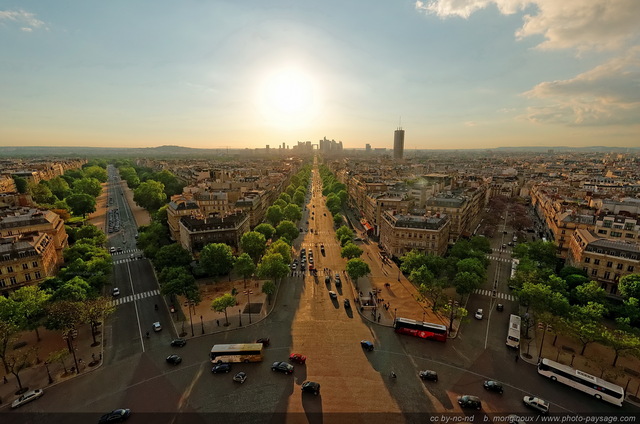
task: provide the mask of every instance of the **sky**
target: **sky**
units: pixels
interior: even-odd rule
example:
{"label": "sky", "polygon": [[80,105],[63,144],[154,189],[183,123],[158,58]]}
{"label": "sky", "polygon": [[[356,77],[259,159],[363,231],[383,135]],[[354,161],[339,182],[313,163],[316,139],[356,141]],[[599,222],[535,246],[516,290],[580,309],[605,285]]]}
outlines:
{"label": "sky", "polygon": [[345,148],[393,148],[393,131],[400,126],[405,130],[405,149],[461,149],[512,146],[640,146],[640,0],[193,0],[176,1],[0,0],[0,146],[151,147],[165,145],[206,148],[261,148],[324,138],[342,141]]}

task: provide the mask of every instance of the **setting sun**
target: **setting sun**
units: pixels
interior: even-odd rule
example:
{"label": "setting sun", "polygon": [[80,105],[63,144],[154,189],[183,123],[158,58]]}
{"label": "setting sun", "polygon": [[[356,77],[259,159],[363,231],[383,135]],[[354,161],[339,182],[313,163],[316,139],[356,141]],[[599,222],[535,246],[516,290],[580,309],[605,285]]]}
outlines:
{"label": "setting sun", "polygon": [[305,73],[296,69],[282,69],[271,74],[265,79],[260,90],[259,100],[261,112],[268,123],[275,126],[298,127],[305,125],[317,115],[318,109],[318,93],[313,80]]}

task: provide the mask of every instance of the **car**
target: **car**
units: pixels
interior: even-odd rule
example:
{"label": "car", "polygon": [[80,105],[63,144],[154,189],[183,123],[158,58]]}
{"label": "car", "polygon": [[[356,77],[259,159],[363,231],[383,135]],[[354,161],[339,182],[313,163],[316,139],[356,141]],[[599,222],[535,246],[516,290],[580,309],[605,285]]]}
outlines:
{"label": "car", "polygon": [[119,253],[123,251],[123,248],[121,247],[119,247],[115,250]]}
{"label": "car", "polygon": [[241,384],[245,382],[247,377],[246,373],[242,372],[237,372],[233,377],[233,381],[241,383]]}
{"label": "car", "polygon": [[524,396],[523,401],[524,405],[537,411],[543,414],[547,414],[549,410],[549,402],[540,398],[532,396]]}
{"label": "car", "polygon": [[340,281],[341,279],[340,274],[338,273],[335,274],[335,279],[336,281]]}
{"label": "car", "polygon": [[502,312],[504,309],[504,305],[500,303],[498,303],[496,307],[496,310]]}
{"label": "car", "polygon": [[301,388],[301,389],[303,393],[305,392],[312,393],[317,396],[319,394],[320,390],[320,384],[316,382],[310,381],[306,381],[302,383]]}
{"label": "car", "polygon": [[304,355],[296,353],[292,353],[289,357],[289,359],[292,363],[293,362],[300,364],[305,364],[307,357]]}
{"label": "car", "polygon": [[263,347],[268,347],[270,344],[270,339],[268,338],[260,338],[256,340],[256,343],[261,343],[265,346]]}
{"label": "car", "polygon": [[128,419],[131,414],[130,409],[116,409],[106,414],[102,415],[99,421],[99,424],[105,424],[109,423],[122,422]]}
{"label": "car", "polygon": [[116,287],[112,289],[112,296],[114,296],[115,297],[120,295],[120,291],[119,288]]}
{"label": "car", "polygon": [[211,372],[215,374],[218,373],[228,373],[231,369],[231,365],[228,363],[224,363],[220,362],[220,363],[215,364],[212,368]]}
{"label": "car", "polygon": [[477,396],[467,395],[463,395],[459,397],[458,398],[458,403],[461,407],[466,408],[473,408],[479,410],[481,409],[481,400]]}
{"label": "car", "polygon": [[272,371],[278,371],[287,374],[292,374],[294,370],[294,366],[288,363],[289,362],[285,362],[281,361],[283,362],[274,362],[271,367]]}
{"label": "car", "polygon": [[502,244],[502,248],[505,249],[506,249],[507,245],[506,244]]}
{"label": "car", "polygon": [[110,253],[112,253],[112,254],[116,252],[116,248],[115,247],[111,247],[110,249]]}
{"label": "car", "polygon": [[166,359],[166,362],[175,365],[177,365],[181,363],[182,359],[181,357],[175,354],[171,354],[173,355],[169,355]]}
{"label": "car", "polygon": [[438,380],[438,375],[436,371],[430,370],[422,370],[424,371],[419,371],[418,376],[423,380],[425,380],[437,382]]}
{"label": "car", "polygon": [[483,382],[483,388],[489,391],[493,391],[502,394],[503,392],[503,385],[499,382],[492,380],[488,380]]}
{"label": "car", "polygon": [[331,299],[337,299],[337,294],[333,291],[329,291],[329,295]]}
{"label": "car", "polygon": [[140,238],[139,237],[139,235],[137,232],[134,237],[136,239]]}
{"label": "car", "polygon": [[328,274],[326,277],[325,275],[325,284],[330,284],[331,280],[331,278]]}
{"label": "car", "polygon": [[162,330],[162,326],[161,326],[160,322],[154,322],[152,326],[153,326],[153,330],[156,332],[158,332]]}
{"label": "car", "polygon": [[508,244],[507,242],[508,246],[513,246],[513,242],[508,242]]}
{"label": "car", "polygon": [[187,342],[186,339],[178,338],[177,339],[173,339],[170,343],[171,346],[178,347],[183,347],[185,346]]}
{"label": "car", "polygon": [[296,270],[297,269],[297,265],[298,264],[295,263],[291,264],[291,268],[292,270]]}
{"label": "car", "polygon": [[345,309],[347,309],[351,307],[350,302],[350,300],[348,299],[344,299],[344,305]]}
{"label": "car", "polygon": [[374,350],[374,346],[372,342],[367,340],[361,340],[360,343],[362,348],[363,348],[369,351],[373,351]]}
{"label": "car", "polygon": [[37,389],[26,392],[17,399],[12,402],[11,407],[13,409],[17,408],[25,404],[37,399],[41,397],[44,393],[42,389]]}
{"label": "car", "polygon": [[479,320],[482,320],[483,318],[483,309],[478,309],[475,314],[474,317]]}
{"label": "car", "polygon": [[508,234],[508,232],[507,231],[503,231],[503,234]]}
{"label": "car", "polygon": [[355,241],[363,241],[363,239],[359,237],[355,237],[354,240]]}

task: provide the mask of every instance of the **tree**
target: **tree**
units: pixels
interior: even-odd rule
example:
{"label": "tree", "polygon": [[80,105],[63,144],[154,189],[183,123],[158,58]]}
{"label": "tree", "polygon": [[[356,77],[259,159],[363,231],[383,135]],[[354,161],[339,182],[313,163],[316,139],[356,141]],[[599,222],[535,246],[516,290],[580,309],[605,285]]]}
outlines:
{"label": "tree", "polygon": [[78,366],[75,354],[75,349],[73,345],[72,340],[77,329],[84,321],[84,309],[81,302],[62,300],[53,302],[48,305],[45,326],[48,329],[61,331],[62,335],[66,338],[68,351],[73,355],[76,369],[78,371]]}
{"label": "tree", "polygon": [[174,195],[182,193],[183,189],[185,185],[171,172],[167,170],[162,171],[154,174],[152,180],[158,181],[164,185],[164,191],[167,198],[169,198]]}
{"label": "tree", "polygon": [[38,184],[28,183],[28,191],[31,195],[34,201],[39,204],[49,204],[54,202],[55,198],[53,194],[49,188],[43,180],[42,184]]}
{"label": "tree", "polygon": [[290,271],[289,265],[283,261],[285,260],[280,253],[267,253],[262,258],[257,268],[257,275],[261,278],[268,278],[276,280],[284,277],[288,275]]}
{"label": "tree", "polygon": [[17,176],[13,176],[14,183],[18,192],[22,194],[27,193],[28,185],[28,181],[25,179],[21,177]]}
{"label": "tree", "polygon": [[194,276],[184,267],[165,267],[160,273],[158,277],[161,287],[161,294],[169,296],[183,296],[192,289],[192,285],[197,287]]}
{"label": "tree", "polygon": [[75,234],[75,240],[77,241],[82,240],[90,243],[96,246],[100,246],[106,244],[107,238],[104,232],[94,225],[85,223],[82,227],[78,228]]}
{"label": "tree", "polygon": [[38,342],[41,340],[38,329],[44,317],[45,306],[51,296],[36,286],[25,286],[20,288],[11,294],[10,299],[15,302],[16,310],[16,317],[20,319],[20,327],[35,331]]}
{"label": "tree", "polygon": [[0,296],[0,359],[2,362],[6,373],[9,373],[9,369],[7,360],[8,350],[9,346],[17,339],[17,335],[20,329],[18,323],[20,320],[18,310],[18,306],[14,300]]}
{"label": "tree", "polygon": [[572,292],[572,297],[578,304],[585,305],[589,303],[594,302],[599,304],[603,304],[606,300],[607,294],[605,290],[599,286],[597,282],[593,281],[581,285],[575,288]]}
{"label": "tree", "polygon": [[270,306],[270,304],[271,296],[275,293],[276,289],[276,286],[273,281],[269,280],[263,283],[261,291],[267,295],[268,302]]}
{"label": "tree", "polygon": [[483,252],[488,254],[492,253],[492,249],[490,245],[490,241],[485,237],[480,237],[476,236],[476,237],[471,238],[470,243],[471,246],[474,250]]}
{"label": "tree", "polygon": [[74,181],[73,186],[74,192],[79,193],[86,194],[96,198],[100,195],[102,191],[102,187],[100,181],[94,178],[84,178]]}
{"label": "tree", "polygon": [[10,373],[13,374],[18,384],[19,392],[23,392],[27,390],[23,388],[20,376],[20,372],[32,365],[36,359],[36,348],[29,348],[27,349],[21,349],[12,353],[7,356],[6,364]]}
{"label": "tree", "polygon": [[[353,231],[346,226],[343,225],[342,227],[338,228],[338,230],[336,230],[336,236],[338,240],[340,240],[341,244],[343,245],[350,241],[352,241],[354,236]],[[344,243],[342,243],[343,241],[344,239]]]}
{"label": "tree", "polygon": [[285,218],[290,221],[295,222],[299,221],[300,220],[302,216],[302,212],[300,206],[299,206],[295,204],[289,204],[284,208],[283,213]]}
{"label": "tree", "polygon": [[178,243],[163,246],[156,252],[153,262],[157,271],[161,271],[166,267],[188,267],[192,261],[192,255]]}
{"label": "tree", "polygon": [[67,196],[70,191],[70,187],[68,183],[61,177],[56,177],[47,181],[49,189],[50,189],[53,195],[59,199],[63,199]]}
{"label": "tree", "polygon": [[485,269],[482,263],[478,259],[472,258],[466,258],[458,261],[456,265],[458,272],[467,272],[475,274],[483,280],[485,279]]}
{"label": "tree", "polygon": [[350,259],[357,258],[361,256],[363,252],[363,250],[353,243],[352,242],[348,242],[341,250],[341,257],[344,258]]}
{"label": "tree", "polygon": [[227,293],[213,300],[211,304],[212,309],[218,312],[224,312],[225,316],[225,326],[228,326],[229,324],[227,312],[227,308],[235,306],[237,303],[236,297],[228,293]]}
{"label": "tree", "polygon": [[479,288],[482,283],[481,277],[476,274],[471,272],[464,271],[456,274],[453,283],[457,293],[462,297],[463,296],[471,293],[475,290]]}
{"label": "tree", "polygon": [[134,189],[134,200],[137,204],[151,212],[158,210],[166,201],[167,197],[164,191],[164,185],[161,183],[153,180],[149,180],[138,185],[138,187]]}
{"label": "tree", "polygon": [[158,222],[153,222],[147,226],[140,228],[139,235],[137,242],[137,246],[143,250],[146,257],[153,259],[161,247],[170,244],[167,227],[164,226]]}
{"label": "tree", "polygon": [[281,222],[284,217],[284,215],[283,211],[279,206],[273,205],[267,209],[266,214],[265,216],[267,221],[274,226],[276,226]]}
{"label": "tree", "polygon": [[55,291],[51,297],[52,302],[59,301],[82,302],[88,299],[91,292],[91,288],[88,282],[78,276],[76,276],[63,284],[59,289]]}
{"label": "tree", "polygon": [[96,339],[97,329],[102,319],[115,311],[115,308],[112,304],[111,300],[104,297],[97,297],[99,298],[91,299],[83,303],[84,310],[83,313],[88,323],[90,324],[93,340],[92,346],[96,346],[99,344]]}
{"label": "tree", "polygon": [[404,256],[400,257],[401,264],[400,269],[405,273],[410,273],[419,268],[427,264],[427,258],[425,254],[414,249],[406,253]]}
{"label": "tree", "polygon": [[640,274],[629,274],[621,278],[618,283],[618,289],[623,297],[628,298],[633,298],[640,299]]}
{"label": "tree", "polygon": [[258,232],[254,231],[250,231],[242,235],[240,242],[240,245],[243,251],[251,256],[255,263],[257,262],[260,256],[265,252],[266,248],[266,240],[264,235]]}
{"label": "tree", "polygon": [[81,193],[79,194],[73,194],[65,199],[67,203],[71,209],[74,215],[78,216],[81,215],[84,219],[87,214],[95,212],[96,208],[96,199],[90,195]]}
{"label": "tree", "polygon": [[266,240],[272,239],[276,232],[276,229],[271,225],[267,223],[263,223],[256,226],[253,231],[263,234]]}
{"label": "tree", "polygon": [[83,169],[84,174],[86,177],[95,179],[102,183],[107,182],[108,178],[107,170],[102,167],[95,165],[97,166],[90,166]]}
{"label": "tree", "polygon": [[296,191],[293,196],[293,202],[298,205],[301,206],[304,204],[306,193],[304,190],[296,190]]}
{"label": "tree", "polygon": [[285,220],[280,222],[280,223],[276,228],[276,234],[280,237],[284,237],[290,240],[294,240],[299,235],[299,231],[295,224],[289,220]]}
{"label": "tree", "polygon": [[200,253],[199,263],[202,268],[211,276],[227,275],[233,267],[234,261],[234,257],[231,247],[223,243],[210,243],[204,247]]}
{"label": "tree", "polygon": [[292,201],[292,199],[290,195],[284,192],[282,193],[281,193],[278,199],[280,199],[284,201],[285,203],[285,205],[290,204]]}
{"label": "tree", "polygon": [[353,258],[348,261],[346,265],[346,271],[350,278],[355,282],[357,287],[357,279],[367,275],[371,272],[368,264],[362,260],[358,258]]}
{"label": "tree", "polygon": [[578,317],[571,316],[567,319],[563,319],[563,326],[568,330],[569,336],[577,340],[581,343],[582,347],[580,355],[584,355],[587,346],[592,343],[602,340],[602,335],[604,327],[598,323],[590,320],[579,319]]}
{"label": "tree", "polygon": [[281,239],[280,239],[273,243],[269,246],[268,253],[279,253],[283,258],[283,263],[290,263],[292,259],[291,255],[291,251],[292,247],[287,243]]}
{"label": "tree", "polygon": [[344,223],[344,218],[342,214],[338,213],[337,213],[333,215],[333,219],[334,227],[338,227],[343,225]]}
{"label": "tree", "polygon": [[633,334],[625,331],[617,330],[610,330],[605,328],[602,334],[603,339],[606,344],[614,350],[615,354],[612,366],[616,366],[617,361],[620,355],[626,353],[635,351],[637,353],[640,348],[640,338]]}
{"label": "tree", "polygon": [[251,257],[247,253],[243,253],[236,258],[234,268],[238,274],[239,274],[243,277],[246,289],[246,279],[252,276],[256,270],[256,267]]}

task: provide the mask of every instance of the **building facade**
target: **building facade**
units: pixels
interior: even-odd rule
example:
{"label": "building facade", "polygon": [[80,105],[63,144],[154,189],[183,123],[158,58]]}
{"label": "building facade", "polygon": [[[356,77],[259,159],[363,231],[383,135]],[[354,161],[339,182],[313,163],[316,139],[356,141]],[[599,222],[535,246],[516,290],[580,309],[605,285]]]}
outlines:
{"label": "building facade", "polygon": [[39,284],[47,278],[55,275],[58,267],[56,250],[53,237],[48,233],[37,232],[24,233],[9,237],[0,238],[0,295],[6,295],[24,286]]}
{"label": "building facade", "polygon": [[395,214],[391,211],[385,211],[382,215],[382,220],[380,234],[380,242],[384,249],[393,257],[399,258],[412,250],[417,250],[426,254],[442,256],[446,253],[449,240],[450,218],[445,215],[437,214],[432,216],[406,215]]}

